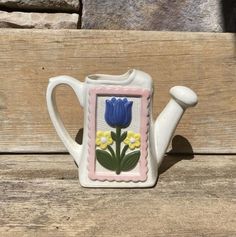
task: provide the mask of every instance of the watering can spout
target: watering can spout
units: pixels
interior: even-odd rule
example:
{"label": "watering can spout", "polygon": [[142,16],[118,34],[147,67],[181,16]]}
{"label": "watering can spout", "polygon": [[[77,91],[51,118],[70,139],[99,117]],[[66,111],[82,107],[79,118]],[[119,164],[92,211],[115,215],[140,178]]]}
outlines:
{"label": "watering can spout", "polygon": [[167,149],[173,134],[181,118],[185,111],[188,107],[192,107],[196,105],[198,101],[196,93],[187,87],[181,86],[175,86],[170,89],[170,94],[172,98],[170,100],[164,109],[161,113],[156,120],[154,124],[154,133],[155,151],[158,165],[160,165]]}

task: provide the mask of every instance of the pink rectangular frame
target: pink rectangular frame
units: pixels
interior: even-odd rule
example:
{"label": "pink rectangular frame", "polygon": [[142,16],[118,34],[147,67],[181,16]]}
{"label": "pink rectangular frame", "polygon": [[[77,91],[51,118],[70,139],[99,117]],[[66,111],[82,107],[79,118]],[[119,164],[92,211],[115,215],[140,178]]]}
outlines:
{"label": "pink rectangular frame", "polygon": [[[145,181],[147,178],[148,166],[147,168],[148,145],[148,138],[149,116],[150,95],[150,91],[146,89],[127,87],[116,86],[116,87],[111,86],[107,87],[101,86],[103,87],[91,88],[89,91],[88,119],[89,120],[88,133],[88,164],[89,178],[93,180],[106,181],[132,181],[136,182],[141,181]],[[96,160],[95,155],[95,151],[96,147],[95,143],[96,121],[96,101],[98,95],[117,96],[125,96],[129,97],[132,96],[136,96],[141,97],[141,122],[140,126],[141,142],[141,157],[139,161],[140,167],[139,171],[140,175],[127,175],[127,173],[124,175],[121,174],[117,175],[106,175],[96,174],[95,167]]]}

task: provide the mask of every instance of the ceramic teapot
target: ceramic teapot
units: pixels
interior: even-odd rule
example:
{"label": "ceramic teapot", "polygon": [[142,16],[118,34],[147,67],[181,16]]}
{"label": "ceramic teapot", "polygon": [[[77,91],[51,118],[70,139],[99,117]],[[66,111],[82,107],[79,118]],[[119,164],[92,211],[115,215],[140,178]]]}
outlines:
{"label": "ceramic teapot", "polygon": [[[171,98],[169,102],[155,121],[152,117],[152,103],[153,89],[151,76],[142,71],[133,69],[122,75],[114,75],[96,74],[87,76],[83,83],[69,76],[61,76],[50,78],[46,96],[49,114],[56,131],[67,149],[74,159],[78,167],[80,184],[85,187],[112,187],[116,188],[151,187],[155,185],[158,177],[158,170],[172,136],[178,123],[186,109],[197,104],[197,95],[189,88],[182,86],[176,86],[170,89]],[[67,84],[73,89],[84,111],[84,129],[82,145],[77,144],[66,130],[61,119],[56,105],[54,89],[61,84]]]}

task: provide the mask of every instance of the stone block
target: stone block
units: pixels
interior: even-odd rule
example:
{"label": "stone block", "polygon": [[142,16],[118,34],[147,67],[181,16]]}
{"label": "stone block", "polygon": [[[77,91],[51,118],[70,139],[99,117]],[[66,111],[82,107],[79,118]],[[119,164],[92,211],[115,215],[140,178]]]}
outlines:
{"label": "stone block", "polygon": [[65,13],[38,13],[12,12],[8,12],[0,11],[0,28],[34,28],[41,29],[45,28],[52,29],[76,29],[77,27],[78,22],[79,18],[79,15],[75,13],[71,14]]}
{"label": "stone block", "polygon": [[0,7],[3,7],[9,9],[18,10],[18,9],[22,11],[26,10],[30,10],[37,11],[37,10],[44,11],[42,10],[50,11],[71,12],[75,12],[75,13],[79,11],[80,4],[80,0],[0,0]]}
{"label": "stone block", "polygon": [[141,30],[180,31],[200,31],[221,32],[223,27],[223,20],[221,8],[221,0],[186,0],[182,1],[176,0],[141,0],[137,1],[131,0],[84,0],[83,3],[82,28],[87,29],[118,29]]}

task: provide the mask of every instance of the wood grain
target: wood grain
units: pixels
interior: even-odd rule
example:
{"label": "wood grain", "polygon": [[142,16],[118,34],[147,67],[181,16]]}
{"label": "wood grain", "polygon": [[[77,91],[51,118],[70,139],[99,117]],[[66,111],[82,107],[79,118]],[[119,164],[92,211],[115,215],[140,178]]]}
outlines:
{"label": "wood grain", "polygon": [[[236,131],[236,42],[233,34],[183,33],[171,32],[97,31],[1,30],[0,35],[0,153],[24,152],[25,154],[0,155],[0,236],[20,237],[33,236],[155,236],[185,237],[190,236],[236,236],[236,154],[236,143],[235,139]],[[188,110],[177,130],[170,147],[172,153],[190,153],[186,155],[167,155],[159,171],[160,175],[157,186],[152,189],[87,189],[80,187],[76,167],[70,155],[53,153],[66,151],[56,134],[48,117],[45,100],[45,93],[49,77],[64,74],[70,75],[82,80],[88,74],[99,73],[121,74],[131,68],[141,69],[152,75],[155,83],[154,108],[154,117],[158,114],[169,99],[168,91],[170,87],[178,84],[192,87],[199,94],[199,105],[194,109]],[[60,87],[57,93],[59,108],[69,131],[74,137],[83,125],[83,113],[72,91],[66,87]],[[196,153],[216,153],[219,155],[192,155]],[[46,154],[29,154],[41,152]],[[220,153],[230,153],[221,156]]]}
{"label": "wood grain", "polygon": [[[155,86],[154,105],[154,118],[161,111],[169,99],[168,90],[175,85],[186,85],[195,90],[199,96],[199,103],[197,107],[188,111],[182,120],[176,132],[187,139],[191,145],[194,153],[236,153],[236,95],[235,91],[236,85],[236,42],[233,34],[160,32],[111,31],[67,30],[54,31],[46,30],[7,30],[2,29],[0,35],[0,152],[64,152],[65,148],[57,136],[51,123],[47,112],[45,100],[45,93],[49,77],[65,74],[73,76],[83,81],[86,75],[94,73],[121,74],[132,68],[142,69],[153,76]],[[58,102],[67,128],[74,137],[79,129],[83,126],[83,113],[70,89],[61,87],[58,91]],[[177,152],[187,152],[183,147]]]}
{"label": "wood grain", "polygon": [[168,156],[164,161],[157,186],[152,189],[88,189],[80,187],[77,177],[77,171],[70,155],[1,155],[0,160],[0,236],[7,236],[128,236],[208,236],[221,237],[236,236],[236,202],[235,198],[236,192],[236,156],[210,156],[200,155],[194,157],[184,156]]}

